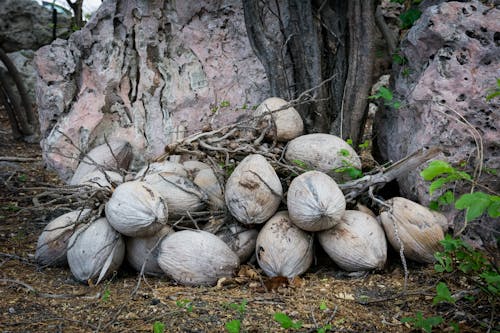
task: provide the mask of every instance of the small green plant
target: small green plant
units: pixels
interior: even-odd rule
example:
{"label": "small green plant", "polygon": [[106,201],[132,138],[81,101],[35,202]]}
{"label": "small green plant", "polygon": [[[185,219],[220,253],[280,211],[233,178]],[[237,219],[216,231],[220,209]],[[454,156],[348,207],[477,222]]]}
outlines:
{"label": "small green plant", "polygon": [[419,9],[415,8],[411,8],[406,11],[400,14],[399,19],[400,17],[401,24],[402,25],[400,25],[402,29],[408,29],[412,27],[415,22],[419,19],[422,13]]}
{"label": "small green plant", "polygon": [[7,206],[2,207],[3,210],[6,210],[12,212],[16,212],[20,210],[21,208],[15,202],[11,202],[6,205]]}
{"label": "small green plant", "polygon": [[187,299],[183,299],[181,300],[177,300],[176,302],[176,306],[179,308],[185,309],[188,312],[192,312],[193,310],[193,305],[192,301],[191,301]]}
{"label": "small green plant", "polygon": [[381,86],[378,90],[376,94],[374,95],[369,96],[368,99],[381,99],[384,101],[384,105],[397,109],[401,106],[401,102],[395,100],[393,94],[391,90],[384,86]]}
{"label": "small green plant", "polygon": [[295,159],[293,161],[292,159],[292,163],[293,163],[299,167],[305,170],[309,170],[312,168],[308,165],[309,164],[301,160]]}
{"label": "small green plant", "polygon": [[394,63],[400,65],[404,65],[408,63],[408,62],[407,58],[403,56],[399,53],[394,53],[392,57]]}
{"label": "small green plant", "polygon": [[111,295],[111,292],[108,286],[107,285],[102,295],[101,299],[103,302],[107,302],[109,299]]}
{"label": "small green plant", "polygon": [[453,304],[455,303],[455,299],[453,298],[449,289],[445,282],[439,282],[436,287],[436,295],[433,299],[433,303],[434,305],[442,302],[445,302]]}
{"label": "small green plant", "polygon": [[242,321],[246,313],[246,307],[248,303],[247,299],[243,299],[239,304],[237,303],[231,303],[226,306],[230,309],[235,310],[236,310],[238,314],[238,319],[235,319],[228,322],[225,325],[226,330],[230,333],[239,333],[241,329],[241,327]]}
{"label": "small green plant", "polygon": [[339,173],[343,173],[347,175],[352,179],[357,179],[363,177],[363,171],[355,167],[352,163],[346,160],[342,160],[342,162],[343,166],[338,168],[334,169],[334,172]]}
{"label": "small green plant", "polygon": [[164,333],[165,329],[165,324],[159,321],[155,321],[153,325],[153,333]]}
{"label": "small green plant", "polygon": [[[498,297],[500,290],[500,275],[496,269],[481,252],[474,249],[460,238],[454,238],[448,234],[441,242],[444,251],[435,253],[436,262],[434,269],[440,273],[445,272],[450,273],[457,270],[465,274],[467,278],[471,279],[487,294],[494,297]],[[442,296],[447,293],[441,285]]]}
{"label": "small green plant", "polygon": [[369,140],[365,140],[364,142],[358,145],[359,148],[364,149],[368,149],[370,147],[371,143],[371,141]]}
{"label": "small green plant", "polygon": [[486,100],[489,101],[492,99],[500,96],[500,78],[497,78],[497,80],[496,84],[497,84],[496,88],[492,89],[486,97]]}
{"label": "small green plant", "polygon": [[[444,193],[431,203],[431,208],[435,209],[442,205],[455,203],[455,208],[461,210],[466,210],[466,221],[470,221],[486,213],[491,217],[500,217],[500,196],[489,194],[479,191],[463,194],[456,200],[455,195],[450,191],[445,191]],[[441,190],[446,185],[452,182],[461,181],[473,182],[472,177],[466,172],[457,170],[447,162],[439,160],[435,160],[430,163],[428,167],[423,170],[420,174],[425,181],[432,181],[429,187],[429,192],[431,196],[438,190]]]}
{"label": "small green plant", "polygon": [[221,101],[220,105],[221,109],[223,107],[228,107],[230,106],[230,102],[226,100],[222,100],[224,101]]}
{"label": "small green plant", "polygon": [[279,312],[278,312],[274,314],[274,320],[278,322],[281,326],[282,328],[287,329],[294,329],[294,330],[302,328],[302,322],[300,321],[294,321],[287,315],[283,313]]}
{"label": "small green plant", "polygon": [[27,179],[27,175],[23,174],[22,174],[17,177],[18,181],[22,182],[26,182],[28,178]]}
{"label": "small green plant", "polygon": [[440,316],[437,316],[425,318],[424,317],[421,311],[418,311],[415,317],[405,317],[401,319],[401,322],[406,323],[412,324],[413,328],[416,329],[420,329],[428,333],[432,332],[432,328],[443,323],[444,319]]}
{"label": "small green plant", "polygon": [[241,328],[241,320],[237,319],[235,319],[226,323],[225,326],[226,330],[230,333],[239,333]]}

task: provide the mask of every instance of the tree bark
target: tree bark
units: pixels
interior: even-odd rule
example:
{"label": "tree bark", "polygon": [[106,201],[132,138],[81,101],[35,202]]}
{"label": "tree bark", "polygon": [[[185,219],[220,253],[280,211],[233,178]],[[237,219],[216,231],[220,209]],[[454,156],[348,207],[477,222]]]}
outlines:
{"label": "tree bark", "polygon": [[[278,97],[293,99],[305,91],[315,88],[310,96],[310,103],[297,106],[305,122],[306,132],[327,132],[351,139],[357,143],[360,139],[366,112],[367,98],[371,84],[374,55],[374,3],[370,1],[356,0],[347,2],[331,0],[287,0],[277,1],[267,0],[261,1],[243,0],[248,37],[255,52],[264,66],[271,85],[271,93]],[[264,21],[262,13],[264,9],[273,7],[277,15],[279,24],[284,28],[278,29],[273,21]],[[277,50],[281,50],[290,58],[291,66],[290,70]],[[277,30],[281,33],[281,37],[276,37]],[[328,84],[321,84],[329,78]]]}

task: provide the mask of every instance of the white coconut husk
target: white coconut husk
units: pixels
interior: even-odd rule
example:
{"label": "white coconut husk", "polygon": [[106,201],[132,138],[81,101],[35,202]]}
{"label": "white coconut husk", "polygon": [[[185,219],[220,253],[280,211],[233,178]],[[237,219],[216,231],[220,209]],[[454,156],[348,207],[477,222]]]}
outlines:
{"label": "white coconut husk", "polygon": [[35,260],[39,265],[48,266],[61,266],[67,264],[67,244],[69,239],[73,234],[81,225],[85,221],[89,218],[91,211],[90,209],[81,209],[67,213],[66,213],[58,217],[47,224],[38,239],[35,255]]}
{"label": "white coconut husk", "polygon": [[197,175],[199,171],[206,169],[211,169],[210,165],[206,163],[196,160],[191,160],[187,161],[184,161],[182,164],[186,170],[193,178]]}
{"label": "white coconut husk", "polygon": [[395,250],[400,251],[400,245],[396,235],[396,230],[404,249],[404,255],[408,258],[415,261],[423,263],[430,263],[435,262],[434,253],[443,250],[440,241],[445,237],[440,222],[447,219],[443,215],[431,211],[427,208],[410,200],[400,197],[395,197],[385,202],[391,208],[385,208],[380,214],[380,219],[384,228],[387,238]]}
{"label": "white coconut husk", "polygon": [[253,154],[246,157],[240,162],[226,182],[225,193],[225,202],[231,214],[240,222],[244,224],[258,224],[266,222],[277,210],[280,204],[283,192],[281,183],[275,171],[263,156],[257,154]]}
{"label": "white coconut husk", "polygon": [[82,160],[79,164],[69,183],[72,185],[80,184],[83,176],[101,168],[108,169],[121,169],[119,168],[127,169],[132,158],[132,150],[131,146],[128,142],[119,140],[110,140],[109,142],[98,146],[92,149]]}
{"label": "white coconut husk", "polygon": [[168,205],[169,215],[171,219],[187,216],[187,212],[195,212],[204,210],[208,199],[207,194],[202,191],[199,187],[190,180],[188,178],[168,173],[154,173],[156,174],[147,175],[143,180],[158,192]]}
{"label": "white coconut husk", "polygon": [[333,135],[320,133],[314,133],[300,136],[289,142],[285,154],[286,160],[290,163],[295,163],[301,165],[305,163],[309,168],[326,173],[338,181],[351,179],[345,172],[340,172],[342,168],[351,167],[361,169],[361,161],[359,157],[352,147],[339,137]]}
{"label": "white coconut husk", "polygon": [[272,97],[263,101],[257,108],[254,113],[255,116],[259,116],[271,112],[271,114],[262,118],[267,119],[273,118],[272,119],[275,125],[276,139],[281,142],[289,141],[303,134],[304,127],[302,118],[295,108],[291,107],[275,112],[271,111],[279,110],[288,104],[288,102],[278,97]]}
{"label": "white coconut husk", "polygon": [[188,173],[182,164],[169,161],[164,161],[160,162],[156,162],[150,163],[141,168],[137,173],[135,177],[136,180],[141,180],[147,175],[158,173],[165,173],[165,174],[169,173],[185,177],[187,177]]}
{"label": "white coconut husk", "polygon": [[126,244],[126,256],[127,260],[132,267],[140,273],[144,264],[144,274],[158,275],[162,275],[163,272],[158,264],[157,260],[159,253],[159,240],[174,232],[171,226],[166,225],[156,233],[154,235],[147,237],[138,237],[128,238],[125,240]]}
{"label": "white coconut husk", "polygon": [[335,181],[326,174],[318,171],[308,171],[293,179],[289,187],[287,198],[287,205],[291,220],[295,225],[304,230],[309,231],[318,231],[330,229],[339,223],[345,211],[346,205],[345,197]]}
{"label": "white coconut husk", "polygon": [[199,186],[206,194],[208,198],[207,203],[208,207],[212,210],[222,210],[225,206],[223,190],[221,186],[217,177],[212,169],[208,168],[209,169],[203,169],[198,171],[193,181],[193,183]]}
{"label": "white coconut husk", "polygon": [[246,262],[253,254],[255,250],[256,240],[259,232],[255,229],[248,229],[242,226],[237,224],[233,224],[222,229],[216,235],[224,241],[237,255],[239,257],[240,263]]}
{"label": "white coconut husk", "polygon": [[93,281],[97,279],[96,284],[111,274],[119,268],[123,261],[125,253],[125,244],[120,234],[110,226],[106,218],[100,218],[95,221],[77,230],[70,238],[68,244],[67,253],[68,263],[72,273],[76,279],[82,282],[86,282]]}
{"label": "white coconut husk", "polygon": [[99,188],[106,188],[111,189],[116,186],[122,184],[124,181],[124,177],[120,173],[112,171],[106,171],[96,170],[92,172],[83,176],[80,180],[79,185],[88,185],[93,186]]}
{"label": "white coconut husk", "polygon": [[387,257],[387,244],[384,231],[382,227],[375,218],[368,214],[359,211],[351,210],[346,210],[339,224],[332,228],[318,233],[318,238],[319,242],[325,251],[338,266],[347,271],[360,271],[376,269],[381,269],[385,264]]}
{"label": "white coconut husk", "polygon": [[169,210],[165,201],[157,191],[150,185],[144,182],[136,181],[132,181],[121,184],[117,187],[105,207],[105,212],[110,224],[119,232],[127,236],[134,237],[142,237],[152,235],[160,229],[167,223]]}
{"label": "white coconut husk", "polygon": [[256,256],[259,265],[267,275],[271,277],[280,276],[291,278],[302,274],[307,271],[311,264],[313,259],[313,236],[295,226],[290,220],[288,212],[284,211],[280,211],[273,216],[264,226],[259,233],[256,243]]}
{"label": "white coconut husk", "polygon": [[238,257],[229,247],[229,246],[216,236],[210,233],[204,231],[184,230],[172,234],[167,237],[161,242],[158,260],[159,265],[166,274],[176,281],[184,285],[214,285],[221,277],[231,277],[240,264]]}

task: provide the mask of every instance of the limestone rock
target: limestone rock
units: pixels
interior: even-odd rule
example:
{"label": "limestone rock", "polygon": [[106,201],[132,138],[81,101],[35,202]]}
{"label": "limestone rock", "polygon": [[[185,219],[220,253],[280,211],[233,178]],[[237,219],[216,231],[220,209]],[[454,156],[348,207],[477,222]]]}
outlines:
{"label": "limestone rock", "polygon": [[[108,139],[125,139],[131,143],[134,151],[134,168],[161,154],[164,148],[172,139],[171,133],[181,127],[185,127],[188,135],[209,124],[215,127],[233,122],[249,111],[241,108],[244,104],[255,105],[269,95],[269,87],[263,67],[251,49],[246,33],[241,1],[227,0],[222,8],[219,1],[181,2],[125,0],[119,1],[104,1],[85,27],[71,35],[68,41],[59,40],[37,51],[36,64],[39,76],[37,92],[41,126],[43,155],[49,167],[54,168],[63,179],[69,179],[76,167],[73,157],[78,156],[78,149],[68,143],[64,133],[83,151],[103,143],[105,135]],[[230,107],[220,107],[222,100],[229,102]],[[212,106],[219,106],[214,114]]]}
{"label": "limestone rock", "polygon": [[[0,46],[7,52],[18,51],[24,49],[30,49],[35,50],[44,45],[49,44],[52,40],[52,11],[39,5],[36,1],[28,0],[2,0],[0,3]],[[71,23],[71,17],[67,15],[58,14],[58,21],[56,33],[57,37],[69,36]]]}
{"label": "limestone rock", "polygon": [[[441,145],[445,147],[444,154],[437,158],[449,161],[453,166],[465,163],[467,171],[471,172],[478,161],[475,141],[472,133],[477,130],[482,139],[484,150],[484,167],[491,170],[500,168],[500,137],[498,133],[500,126],[500,98],[485,101],[489,91],[496,86],[496,80],[500,74],[500,45],[499,41],[500,27],[500,10],[475,2],[448,2],[428,7],[403,40],[401,46],[402,55],[408,59],[405,71],[402,67],[395,75],[395,98],[403,102],[402,107],[397,110],[384,110],[378,113],[376,124],[376,135],[383,159],[396,161],[424,146]],[[428,184],[419,175],[421,168],[410,172],[398,180],[403,196],[425,204],[429,202]],[[483,172],[479,182],[497,192],[500,190],[500,178],[496,175]],[[456,217],[457,211],[451,208],[447,215],[456,222],[464,219]],[[464,193],[470,189],[459,186],[455,189],[455,193]],[[474,129],[463,123],[463,119],[467,121]]]}

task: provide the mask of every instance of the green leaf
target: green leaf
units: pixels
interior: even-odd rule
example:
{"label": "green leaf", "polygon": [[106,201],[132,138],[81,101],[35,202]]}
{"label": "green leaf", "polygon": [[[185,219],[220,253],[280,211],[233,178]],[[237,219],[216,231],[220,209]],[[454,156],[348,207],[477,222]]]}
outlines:
{"label": "green leaf", "polygon": [[307,170],[309,169],[309,165],[305,162],[297,159],[293,159],[295,160],[292,160],[292,164],[293,163],[303,169]]}
{"label": "green leaf", "polygon": [[281,327],[287,329],[291,328],[296,329],[300,329],[302,326],[302,322],[300,321],[295,322],[287,315],[283,313],[275,313],[274,318],[279,324],[280,322]]}
{"label": "green leaf", "polygon": [[407,63],[407,59],[403,56],[397,53],[394,53],[392,57],[394,63],[400,65],[402,65]]}
{"label": "green leaf", "polygon": [[111,293],[109,289],[107,288],[106,288],[103,293],[102,298],[101,296],[101,300],[105,302],[109,300]]}
{"label": "green leaf", "polygon": [[437,304],[441,302],[446,302],[454,304],[455,300],[452,296],[450,291],[447,286],[444,282],[439,282],[436,287],[436,290],[437,294],[433,299],[433,304]]}
{"label": "green leaf", "polygon": [[392,105],[394,109],[399,109],[401,106],[401,102],[397,101],[395,101]]}
{"label": "green leaf", "polygon": [[353,143],[352,138],[351,140],[350,138],[346,140],[346,144],[347,143],[352,146]]}
{"label": "green leaf", "polygon": [[230,106],[230,102],[226,100],[223,100],[222,102],[221,100],[220,107],[228,107]]}
{"label": "green leaf", "polygon": [[381,98],[388,102],[393,100],[393,95],[392,91],[387,88],[383,86],[381,86],[378,91],[378,94],[379,92]]}
{"label": "green leaf", "polygon": [[422,13],[419,9],[415,8],[411,8],[408,10],[400,14],[401,26],[402,29],[407,29],[413,26],[413,25],[420,17]]}
{"label": "green leaf", "polygon": [[483,192],[478,191],[473,193],[463,194],[455,203],[455,208],[460,210],[467,209],[466,214],[466,220],[470,221],[482,215],[486,210],[490,204],[491,200],[489,195]]}
{"label": "green leaf", "polygon": [[153,333],[164,333],[165,328],[165,324],[161,322],[157,321],[155,321],[153,325]]}
{"label": "green leaf", "polygon": [[323,301],[325,300],[321,301],[319,308],[321,311],[325,311],[329,309],[328,308],[325,301]]}
{"label": "green leaf", "polygon": [[500,197],[496,196],[490,196],[490,204],[487,211],[489,216],[493,218],[499,217],[500,215]]}
{"label": "green leaf", "polygon": [[452,191],[447,191],[441,195],[438,199],[439,204],[444,205],[448,205],[454,203],[455,199],[455,197]]}
{"label": "green leaf", "polygon": [[430,201],[429,204],[429,209],[433,211],[439,211],[439,205],[438,201]]}
{"label": "green leaf", "polygon": [[225,324],[225,327],[229,333],[239,333],[241,328],[241,321],[239,320],[233,320]]}
{"label": "green leaf", "polygon": [[450,174],[454,172],[455,170],[451,165],[444,161],[438,160],[433,160],[429,165],[429,166],[420,173],[424,180],[429,181],[433,180],[434,178],[443,174]]}
{"label": "green leaf", "polygon": [[350,155],[350,152],[346,149],[340,149],[340,151],[339,151],[342,156],[346,157]]}

